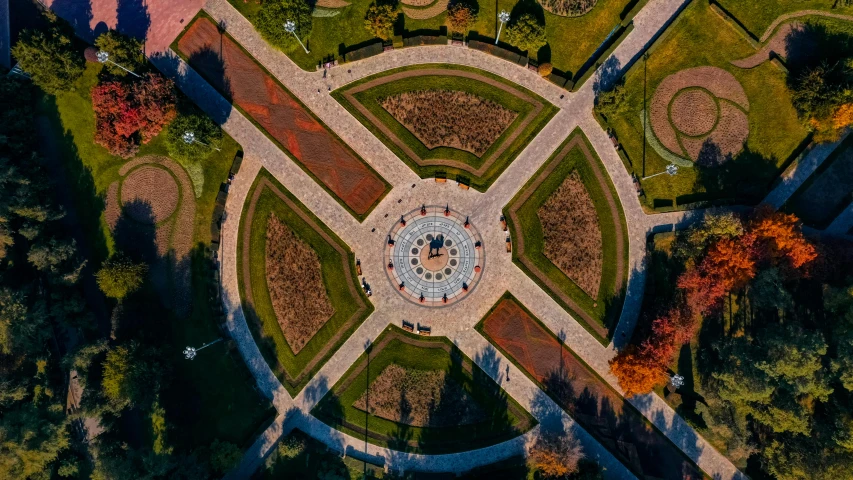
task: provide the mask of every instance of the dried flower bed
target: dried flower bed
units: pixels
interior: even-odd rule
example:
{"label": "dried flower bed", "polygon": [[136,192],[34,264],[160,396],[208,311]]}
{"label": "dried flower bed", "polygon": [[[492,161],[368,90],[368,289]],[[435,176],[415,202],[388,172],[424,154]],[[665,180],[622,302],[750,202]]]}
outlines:
{"label": "dried flower bed", "polygon": [[363,411],[367,410],[367,399],[369,395],[370,413],[381,418],[408,425],[422,427],[426,426],[435,427],[472,424],[485,420],[486,416],[482,409],[459,384],[442,371],[419,370],[392,364],[385,368],[370,385],[369,389],[352,406]]}
{"label": "dried flower bed", "polygon": [[158,167],[146,165],[132,171],[123,181],[121,187],[121,202],[126,205],[125,210],[134,220],[144,223],[159,223],[168,218],[175,210],[178,204],[180,194],[177,183],[167,170]]}
{"label": "dried flower bed", "polygon": [[344,0],[317,0],[315,7],[333,9],[342,8],[351,4]]}
{"label": "dried flower bed", "polygon": [[425,7],[431,4],[434,0],[401,0],[401,4],[416,7]]}
{"label": "dried flower bed", "polygon": [[267,224],[265,248],[265,260],[266,278],[274,312],[285,338],[294,353],[298,354],[335,312],[327,293],[323,281],[319,257],[309,245],[301,239],[284,223],[271,213]]}
{"label": "dried flower bed", "polygon": [[574,17],[581,16],[587,13],[594,8],[598,0],[538,0],[544,10],[559,16]]}
{"label": "dried flower bed", "polygon": [[544,239],[544,255],[585,292],[593,298],[597,298],[601,281],[603,260],[602,245],[602,236],[595,206],[576,169],[569,175],[559,187],[537,211],[542,226]]}
{"label": "dried flower bed", "polygon": [[408,17],[415,20],[426,20],[437,16],[447,11],[449,0],[438,0],[431,7],[419,9],[413,8],[402,7],[404,14]]}
{"label": "dried flower bed", "polygon": [[[740,152],[749,134],[749,125],[746,113],[749,109],[749,101],[743,88],[736,78],[726,71],[716,67],[705,66],[682,70],[665,78],[657,87],[650,105],[650,121],[654,134],[664,147],[677,155],[686,157],[705,165],[718,164]],[[711,108],[709,101],[718,104],[718,108]]]}
{"label": "dried flower bed", "polygon": [[518,114],[501,105],[468,92],[443,90],[417,90],[379,99],[380,104],[385,110],[410,131],[426,146],[430,149],[443,146],[467,151],[481,157],[514,120]]}

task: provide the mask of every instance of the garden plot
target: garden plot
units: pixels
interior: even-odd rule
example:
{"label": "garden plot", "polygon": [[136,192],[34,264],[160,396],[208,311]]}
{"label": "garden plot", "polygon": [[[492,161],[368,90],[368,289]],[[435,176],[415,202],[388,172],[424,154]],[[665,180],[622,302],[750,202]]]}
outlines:
{"label": "garden plot", "polygon": [[[361,356],[310,413],[323,422],[348,434],[363,438],[374,444],[402,451],[427,454],[451,453],[481,448],[508,440],[522,434],[535,426],[536,420],[513,400],[484,372],[447,339],[439,337],[423,337],[405,332],[397,327],[389,327],[374,342],[365,354]],[[372,415],[366,416],[368,398]]]}
{"label": "garden plot", "polygon": [[251,189],[242,214],[237,247],[238,271],[242,302],[247,321],[256,343],[270,367],[291,395],[296,395],[324,363],[373,310],[360,287],[354,273],[354,257],[348,246],[344,243],[267,172],[262,169]]}
{"label": "garden plot", "polygon": [[[800,152],[809,134],[798,118],[786,85],[786,74],[771,62],[764,62],[753,68],[739,68],[731,63],[754,55],[759,50],[704,2],[692,2],[651,49],[648,59],[637,62],[625,75],[623,111],[605,120],[612,127],[627,156],[626,167],[638,177],[645,193],[644,204],[651,209],[689,208],[699,205],[721,202],[754,203],[762,199],[782,168]],[[663,172],[670,163],[680,167],[675,175],[652,175]]]}
{"label": "garden plot", "polygon": [[627,275],[627,231],[618,197],[603,166],[581,132],[577,129],[530,180],[504,209],[514,243],[513,261],[529,276],[566,309],[600,342],[607,343],[620,315]]}

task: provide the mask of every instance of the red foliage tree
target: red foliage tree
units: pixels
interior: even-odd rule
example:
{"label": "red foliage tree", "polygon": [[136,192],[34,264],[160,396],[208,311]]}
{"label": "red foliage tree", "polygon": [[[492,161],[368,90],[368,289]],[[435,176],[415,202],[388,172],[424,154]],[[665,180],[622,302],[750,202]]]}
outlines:
{"label": "red foliage tree", "polygon": [[778,263],[783,260],[787,260],[794,269],[798,269],[809,263],[817,257],[817,252],[814,246],[803,235],[799,224],[799,220],[795,215],[772,211],[767,206],[759,210],[755,219],[749,227],[761,241],[761,253],[773,263]]}
{"label": "red foliage tree", "polygon": [[92,91],[92,100],[96,118],[95,141],[109,150],[111,154],[128,157],[136,153],[140,142],[146,143],[156,136],[176,115],[175,92],[173,82],[157,74],[149,73],[140,80],[136,80],[131,83],[115,80],[96,85]]}
{"label": "red foliage tree", "polygon": [[656,357],[662,352],[656,352],[647,341],[640,346],[629,345],[609,361],[611,371],[616,377],[626,396],[630,397],[634,395],[648,393],[656,386],[664,384],[667,379],[666,370]]}

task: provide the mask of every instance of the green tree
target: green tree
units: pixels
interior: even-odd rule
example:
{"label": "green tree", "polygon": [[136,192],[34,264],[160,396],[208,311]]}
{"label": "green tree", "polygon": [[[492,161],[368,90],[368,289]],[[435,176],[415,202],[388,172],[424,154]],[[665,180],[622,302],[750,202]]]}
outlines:
{"label": "green tree", "polygon": [[73,37],[59,26],[59,21],[51,13],[48,17],[51,24],[47,29],[33,30],[22,30],[19,39],[12,49],[12,54],[18,61],[22,69],[30,75],[34,83],[50,94],[55,94],[71,89],[74,81],[82,74],[84,67],[84,59],[81,53],[74,45]]}
{"label": "green tree", "polygon": [[116,255],[107,260],[96,274],[97,282],[103,293],[109,297],[121,300],[131,293],[137,290],[142,284],[148,269],[147,265],[143,263],[134,263],[128,258],[122,255]]}
{"label": "green tree", "polygon": [[621,83],[617,83],[611,89],[599,92],[596,98],[596,102],[594,108],[595,112],[609,119],[617,117],[626,114],[628,110],[628,104],[624,87]]}
{"label": "green tree", "polygon": [[539,23],[537,19],[531,14],[523,14],[507,28],[506,35],[507,41],[520,49],[534,54],[547,43],[545,27]]}
{"label": "green tree", "polygon": [[[167,145],[170,156],[184,163],[188,163],[206,158],[220,145],[222,136],[220,127],[209,117],[203,114],[194,112],[186,115],[178,115],[167,128],[166,135]],[[193,132],[197,141],[190,143],[184,142],[183,135],[187,132]]]}
{"label": "green tree", "polygon": [[448,7],[447,22],[452,32],[457,32],[466,33],[477,20],[477,13],[471,5],[464,3],[454,3]]}
{"label": "green tree", "polygon": [[281,49],[292,50],[299,47],[297,41],[292,34],[284,31],[284,23],[291,20],[295,25],[295,33],[304,44],[312,30],[312,24],[311,7],[303,0],[268,0],[263,2],[254,22],[256,28],[265,40]]}
{"label": "green tree", "polygon": [[242,452],[238,446],[229,442],[216,439],[210,446],[210,464],[213,471],[219,474],[223,474],[229,471],[239,463],[242,457]]}
{"label": "green tree", "polygon": [[[110,60],[136,73],[140,73],[146,64],[142,43],[138,40],[113,30],[110,30],[100,35],[94,42],[100,51],[108,52]],[[123,69],[111,63],[106,63],[105,67],[111,74],[122,77],[130,75]]]}
{"label": "green tree", "polygon": [[378,4],[374,3],[370,5],[366,14],[364,24],[367,31],[376,37],[386,40],[394,36],[394,24],[398,15],[395,7],[388,4]]}
{"label": "green tree", "polygon": [[127,345],[119,345],[111,349],[107,354],[103,364],[102,393],[109,403],[111,410],[117,412],[128,406],[147,408],[154,404],[160,388],[165,367],[158,360],[157,352],[136,342],[132,342]]}

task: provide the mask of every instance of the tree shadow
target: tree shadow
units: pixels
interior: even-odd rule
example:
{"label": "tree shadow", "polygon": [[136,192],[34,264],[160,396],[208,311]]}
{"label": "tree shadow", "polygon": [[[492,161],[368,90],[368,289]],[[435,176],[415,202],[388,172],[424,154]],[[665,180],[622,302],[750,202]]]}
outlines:
{"label": "tree shadow", "polygon": [[532,15],[540,25],[545,25],[545,12],[541,5],[536,0],[520,0],[515,4],[510,12],[510,20],[505,27],[512,25],[523,15],[528,14]]}
{"label": "tree shadow", "polygon": [[838,30],[831,30],[824,22],[813,20],[800,24],[799,28],[793,28],[784,39],[786,55],[784,61],[790,73],[788,77],[789,81],[794,80],[806,70],[816,67],[824,63],[831,65],[845,61],[853,55],[853,36],[846,32]]}
{"label": "tree shadow", "polygon": [[118,0],[116,11],[116,30],[124,34],[138,39],[144,42],[147,38],[151,22],[147,4],[142,0]]}
{"label": "tree shadow", "polygon": [[[709,202],[724,199],[729,203],[752,205],[759,203],[764,197],[773,181],[778,175],[780,168],[778,160],[773,157],[769,157],[750,149],[747,144],[742,151],[732,156],[722,155],[718,146],[707,141],[703,146],[699,161],[695,167],[697,175],[691,193],[676,196],[676,204],[683,205],[698,202]],[[800,152],[796,149],[794,156]]]}
{"label": "tree shadow", "polygon": [[92,5],[90,0],[54,0],[50,6],[50,10],[67,22],[77,35],[89,42],[93,42],[96,37],[108,29],[105,23],[99,22],[94,29],[90,26],[93,19]]}

